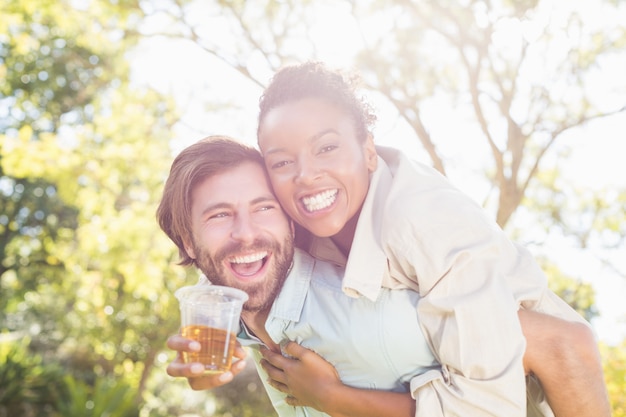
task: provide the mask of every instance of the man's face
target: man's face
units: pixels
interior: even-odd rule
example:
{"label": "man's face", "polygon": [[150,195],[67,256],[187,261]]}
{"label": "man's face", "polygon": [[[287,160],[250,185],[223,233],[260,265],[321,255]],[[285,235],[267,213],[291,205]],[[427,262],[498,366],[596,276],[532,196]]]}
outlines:
{"label": "man's face", "polygon": [[243,310],[254,312],[269,308],[282,287],[293,258],[293,229],[271,190],[262,167],[254,162],[245,162],[238,166],[208,178],[192,190],[192,220],[193,242],[186,246],[187,254],[195,259],[200,269],[213,284],[238,288],[248,293],[249,299]]}

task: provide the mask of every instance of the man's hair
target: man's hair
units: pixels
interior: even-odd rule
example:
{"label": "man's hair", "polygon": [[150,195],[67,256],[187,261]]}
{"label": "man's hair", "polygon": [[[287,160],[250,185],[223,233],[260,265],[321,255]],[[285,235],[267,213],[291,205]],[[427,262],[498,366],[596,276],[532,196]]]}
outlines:
{"label": "man's hair", "polygon": [[370,129],[376,121],[376,117],[371,106],[358,96],[356,92],[360,79],[356,74],[338,71],[333,71],[320,62],[307,62],[303,64],[285,67],[277,72],[262,95],[259,104],[260,109],[258,120],[257,137],[260,131],[261,124],[268,112],[275,108],[288,103],[308,98],[317,98],[326,100],[342,109],[353,118],[358,139],[364,142]]}
{"label": "man's hair", "polygon": [[257,163],[264,169],[263,159],[258,150],[225,136],[209,136],[184,149],[175,159],[171,167],[170,173],[165,185],[162,198],[157,211],[157,219],[161,228],[178,247],[180,258],[179,265],[190,265],[195,264],[195,260],[189,257],[185,249],[185,242],[192,244],[192,221],[191,217],[192,193],[195,187],[208,178],[229,169],[234,168],[245,162],[252,162]]}

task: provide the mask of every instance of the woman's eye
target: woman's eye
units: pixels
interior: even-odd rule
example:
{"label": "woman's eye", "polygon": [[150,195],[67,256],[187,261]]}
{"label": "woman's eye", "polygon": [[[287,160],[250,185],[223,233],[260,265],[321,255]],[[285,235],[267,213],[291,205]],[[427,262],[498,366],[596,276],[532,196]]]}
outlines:
{"label": "woman's eye", "polygon": [[280,161],[271,165],[272,168],[275,169],[283,167],[289,164],[291,162],[284,160],[286,161]]}
{"label": "woman's eye", "polygon": [[329,145],[325,146],[324,145],[321,149],[320,147],[319,153],[326,153],[331,151],[337,148],[337,146],[335,145]]}

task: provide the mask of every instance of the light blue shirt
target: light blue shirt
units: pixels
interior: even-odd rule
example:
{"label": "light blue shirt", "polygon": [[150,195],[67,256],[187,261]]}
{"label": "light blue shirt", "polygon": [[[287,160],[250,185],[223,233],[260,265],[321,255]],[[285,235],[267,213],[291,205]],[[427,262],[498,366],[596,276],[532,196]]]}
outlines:
{"label": "light blue shirt", "polygon": [[[382,289],[375,302],[365,297],[356,298],[348,297],[342,290],[343,268],[316,259],[304,252],[296,249],[293,266],[281,292],[274,303],[266,323],[268,334],[276,343],[294,341],[316,352],[334,365],[343,383],[352,387],[400,392],[408,392],[411,379],[417,375],[438,366],[420,330],[416,308],[419,298],[418,292],[407,289]],[[268,377],[260,366],[259,340],[244,331],[238,336],[242,345],[252,347],[252,354],[263,382],[272,402],[280,417],[328,416],[312,408],[288,406],[284,401],[285,395],[264,383]]]}

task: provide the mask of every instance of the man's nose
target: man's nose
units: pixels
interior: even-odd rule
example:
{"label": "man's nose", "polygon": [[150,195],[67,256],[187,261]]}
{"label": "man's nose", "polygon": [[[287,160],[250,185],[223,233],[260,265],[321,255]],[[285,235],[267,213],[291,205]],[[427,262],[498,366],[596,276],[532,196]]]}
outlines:
{"label": "man's nose", "polygon": [[243,242],[251,242],[255,240],[257,233],[257,228],[250,216],[246,214],[247,215],[237,215],[235,219],[234,226],[231,234],[233,239]]}

